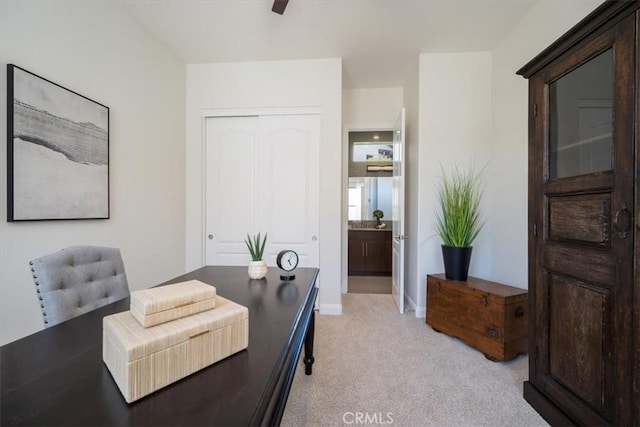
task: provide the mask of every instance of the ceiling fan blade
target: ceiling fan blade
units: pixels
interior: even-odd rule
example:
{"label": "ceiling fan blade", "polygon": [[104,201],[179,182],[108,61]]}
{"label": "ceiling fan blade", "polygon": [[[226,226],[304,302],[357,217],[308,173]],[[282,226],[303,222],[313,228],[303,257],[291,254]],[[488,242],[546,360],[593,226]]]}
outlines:
{"label": "ceiling fan blade", "polygon": [[272,11],[281,15],[283,15],[284,12],[289,0],[274,0],[273,6],[272,7]]}

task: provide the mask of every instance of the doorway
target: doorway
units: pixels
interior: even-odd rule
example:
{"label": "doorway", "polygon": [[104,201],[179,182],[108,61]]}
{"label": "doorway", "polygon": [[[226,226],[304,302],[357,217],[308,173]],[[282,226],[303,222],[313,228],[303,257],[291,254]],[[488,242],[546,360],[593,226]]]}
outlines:
{"label": "doorway", "polygon": [[388,130],[348,131],[348,169],[347,192],[348,205],[347,224],[347,268],[348,272],[347,285],[347,293],[367,293],[392,294],[392,222],[393,180],[393,131]]}
{"label": "doorway", "polygon": [[[391,232],[387,235],[391,241],[391,294],[400,314],[404,313],[405,298],[404,289],[404,248],[407,237],[404,233],[405,155],[405,134],[406,116],[405,109],[401,108],[391,132],[392,136],[392,158],[390,166],[386,147],[382,164],[374,164],[366,163],[359,167],[370,174],[391,172],[393,179],[391,213]],[[349,256],[367,256],[369,246],[353,241],[349,245],[349,239],[363,230],[357,230],[358,225],[369,226],[368,219],[362,219],[366,217],[367,213],[361,215],[361,220],[349,222],[348,216],[349,206],[349,190],[346,185],[343,194],[344,217],[343,228],[343,270],[342,293],[349,293],[349,266],[357,264],[349,261]],[[349,136],[351,132],[366,131],[362,128],[345,127],[343,150],[343,160],[346,167],[343,168],[343,182],[348,183],[350,173],[349,168],[354,167],[352,146],[349,142]],[[384,240],[385,234],[378,234],[375,244],[379,244],[380,239]],[[381,140],[382,136],[378,138],[370,138],[376,142]],[[378,226],[377,217],[374,226]],[[382,243],[387,249],[389,245]],[[377,233],[384,233],[378,229]],[[385,255],[384,260],[388,259]]]}

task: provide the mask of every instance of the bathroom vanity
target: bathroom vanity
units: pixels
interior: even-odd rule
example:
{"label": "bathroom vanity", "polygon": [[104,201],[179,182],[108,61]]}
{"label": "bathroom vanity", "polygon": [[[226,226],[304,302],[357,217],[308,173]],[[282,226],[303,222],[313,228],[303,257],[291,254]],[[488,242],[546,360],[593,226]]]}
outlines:
{"label": "bathroom vanity", "polygon": [[370,275],[391,276],[392,272],[392,236],[391,229],[383,229],[368,228],[364,229],[353,229],[349,230],[348,246],[348,257],[349,275]]}

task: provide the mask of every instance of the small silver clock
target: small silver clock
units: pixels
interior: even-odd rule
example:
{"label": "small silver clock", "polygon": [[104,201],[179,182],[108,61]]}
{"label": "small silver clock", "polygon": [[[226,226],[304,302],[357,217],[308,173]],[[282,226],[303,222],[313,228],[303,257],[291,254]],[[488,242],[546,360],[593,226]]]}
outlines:
{"label": "small silver clock", "polygon": [[287,250],[281,250],[277,256],[276,262],[278,267],[282,270],[286,272],[286,275],[280,275],[281,280],[291,280],[295,279],[295,275],[291,273],[297,266],[299,262],[299,258],[297,253],[295,251],[287,249]]}

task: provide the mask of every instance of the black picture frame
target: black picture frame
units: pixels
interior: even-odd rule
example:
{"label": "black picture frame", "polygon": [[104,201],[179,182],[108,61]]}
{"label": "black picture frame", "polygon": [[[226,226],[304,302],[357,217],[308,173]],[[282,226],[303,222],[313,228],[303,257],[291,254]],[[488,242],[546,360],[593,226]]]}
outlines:
{"label": "black picture frame", "polygon": [[106,219],[110,218],[109,157],[109,107],[92,100],[13,64],[7,64],[7,222],[24,221],[87,219]]}

